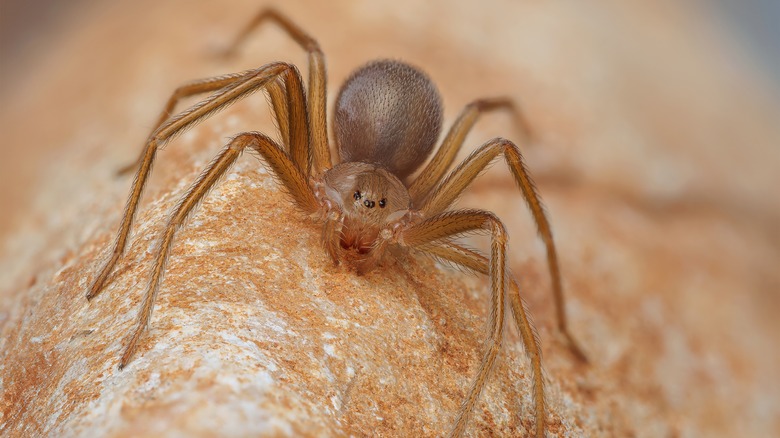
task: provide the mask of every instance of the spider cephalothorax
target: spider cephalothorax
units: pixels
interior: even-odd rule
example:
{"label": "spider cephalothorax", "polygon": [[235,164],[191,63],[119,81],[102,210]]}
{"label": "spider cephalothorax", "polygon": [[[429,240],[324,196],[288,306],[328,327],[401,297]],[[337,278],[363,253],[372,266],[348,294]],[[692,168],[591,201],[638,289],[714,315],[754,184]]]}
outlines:
{"label": "spider cephalothorax", "polygon": [[365,162],[349,162],[336,165],[325,173],[323,177],[321,202],[326,210],[326,221],[335,221],[335,223],[326,223],[326,227],[331,226],[341,237],[338,245],[325,245],[337,249],[330,254],[338,263],[343,257],[338,249],[355,250],[362,254],[372,251],[376,246],[381,230],[391,226],[410,212],[411,202],[407,189],[397,177],[379,165]]}
{"label": "spider cephalothorax", "polygon": [[[267,19],[278,24],[308,52],[310,73],[307,90],[296,67],[279,61],[248,71],[196,81],[178,88],[169,100],[143,150],[112,254],[95,278],[86,296],[89,300],[100,292],[124,250],[139,202],[158,148],[180,133],[228,105],[262,88],[269,94],[281,138],[281,145],[262,133],[248,132],[236,135],[194,183],[172,213],[155,254],[155,260],[139,317],[118,365],[121,369],[129,363],[141,334],[148,324],[174,235],[195,207],[248,147],[258,152],[299,209],[321,222],[324,247],[334,262],[347,261],[361,273],[375,268],[389,248],[417,250],[489,277],[492,296],[487,351],[450,432],[454,437],[462,434],[502,345],[505,315],[509,314],[517,324],[534,371],[533,386],[537,438],[544,435],[545,404],[539,347],[519,294],[517,283],[507,268],[506,251],[507,235],[502,222],[492,213],[482,210],[449,210],[453,202],[490,163],[502,155],[530,209],[547,251],[560,329],[575,353],[584,357],[567,331],[557,257],[550,227],[520,151],[513,142],[500,138],[488,141],[448,174],[456,155],[480,114],[495,110],[517,111],[509,98],[479,99],[464,109],[427,165],[413,177],[434,149],[442,124],[441,98],[431,80],[418,69],[400,61],[376,61],[354,72],[340,90],[335,108],[334,133],[341,162],[332,166],[326,123],[325,58],[316,41],[282,15],[268,9],[257,16],[233,44],[235,48],[253,28]],[[490,233],[490,255],[486,255],[452,242],[458,235],[480,231]],[[210,91],[210,97],[174,116],[169,116],[180,98]]]}
{"label": "spider cephalothorax", "polygon": [[359,258],[358,271],[362,272],[374,268],[373,264],[382,257],[387,242],[394,236],[391,231],[401,226],[408,226],[413,207],[408,190],[402,181],[421,166],[433,149],[441,127],[442,112],[440,96],[435,86],[426,75],[415,67],[399,61],[378,60],[355,71],[341,88],[336,106],[334,129],[340,157],[343,161],[323,174],[324,197],[321,201],[329,212],[325,216],[336,223],[326,224],[326,229],[331,226],[340,237],[339,245],[327,242],[329,237],[326,230],[326,245],[336,262],[346,258],[342,250],[354,250],[361,254],[371,253],[369,257]]}

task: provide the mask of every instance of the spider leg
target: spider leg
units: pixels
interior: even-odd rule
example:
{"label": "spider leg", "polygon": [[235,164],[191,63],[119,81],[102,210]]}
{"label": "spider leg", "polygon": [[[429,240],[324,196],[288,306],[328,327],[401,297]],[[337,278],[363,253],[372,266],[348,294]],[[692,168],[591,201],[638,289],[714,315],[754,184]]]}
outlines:
{"label": "spider leg", "polygon": [[[403,245],[414,248],[420,248],[437,241],[464,233],[482,230],[491,232],[491,253],[488,270],[491,286],[491,314],[487,349],[483,358],[478,372],[462,405],[450,435],[454,437],[462,436],[469,418],[487,381],[503,342],[504,308],[507,275],[506,266],[506,247],[507,237],[505,227],[495,215],[486,211],[472,210],[462,210],[439,214],[403,230],[397,240]],[[537,436],[543,436],[543,428],[537,427]],[[544,407],[542,402],[541,415],[543,419]]]}
{"label": "spider leg", "polygon": [[[543,436],[545,415],[544,383],[542,373],[540,344],[536,331],[527,311],[519,290],[519,285],[514,277],[508,272],[509,285],[511,289],[509,296],[512,312],[517,328],[521,335],[526,353],[531,361],[533,369],[533,392],[537,429],[536,433]],[[450,242],[435,242],[420,249],[439,258],[445,260],[479,273],[489,275],[490,266],[487,257],[480,253]]]}
{"label": "spider leg", "polygon": [[552,232],[541,201],[529,172],[526,167],[519,148],[509,140],[497,138],[487,142],[468,157],[440,183],[419,209],[427,216],[436,214],[448,208],[482,171],[499,155],[503,156],[530,209],[539,233],[546,247],[548,264],[551,277],[558,327],[573,353],[581,360],[587,362],[587,358],[582,349],[568,330],[560,272],[556,248],[553,239]]}
{"label": "spider leg", "polygon": [[334,264],[338,265],[341,258],[342,249],[340,244],[343,224],[340,220],[340,215],[334,212],[329,212],[323,225],[322,242],[324,247],[334,263]]}
{"label": "spider leg", "polygon": [[124,368],[130,360],[136,348],[137,342],[150,320],[154,304],[162,279],[166,263],[175,234],[182,224],[209,191],[232,166],[247,146],[254,149],[265,159],[276,177],[293,197],[300,208],[308,213],[313,213],[319,209],[319,204],[305,177],[279,146],[267,136],[257,133],[243,133],[234,138],[210,164],[207,168],[192,185],[176,207],[167,224],[155,256],[153,269],[136,325],[128,341],[119,363],[119,369]]}
{"label": "spider leg", "polygon": [[308,123],[301,78],[294,66],[284,63],[273,63],[245,73],[242,78],[219,90],[206,99],[198,103],[181,113],[169,119],[150,136],[143,151],[143,157],[134,179],[110,259],[105,264],[87,292],[87,299],[91,299],[100,292],[126,246],[134,217],[158,149],[179,134],[213,113],[246,96],[266,86],[280,77],[284,78],[289,111],[288,118],[290,144],[288,148],[293,165],[308,179],[309,173]]}
{"label": "spider leg", "polygon": [[233,55],[241,44],[245,41],[250,33],[266,21],[274,22],[307,52],[309,68],[308,93],[308,112],[310,119],[313,175],[318,176],[328,169],[332,167],[327,130],[326,106],[327,102],[326,87],[326,68],[325,57],[317,41],[309,35],[283,14],[272,8],[266,8],[254,17],[243,29],[224,53],[227,56]]}
{"label": "spider leg", "polygon": [[[216,91],[243,79],[252,74],[253,70],[242,72],[234,73],[192,81],[176,88],[169,98],[154,125],[153,133],[169,119],[180,100],[185,98],[204,93]],[[285,146],[289,141],[289,131],[285,98],[284,83],[278,79],[267,84],[266,88],[270,96],[276,120],[280,130]],[[144,157],[143,150],[139,157],[133,162],[117,170],[117,175],[123,175],[139,167]]]}
{"label": "spider leg", "polygon": [[524,140],[528,140],[532,137],[530,128],[518,106],[510,98],[501,97],[495,98],[479,99],[467,105],[462,111],[448,132],[433,158],[410,185],[409,190],[414,205],[419,206],[428,195],[441,180],[451,166],[456,156],[464,143],[465,138],[482,114],[494,111],[503,110],[510,111]]}

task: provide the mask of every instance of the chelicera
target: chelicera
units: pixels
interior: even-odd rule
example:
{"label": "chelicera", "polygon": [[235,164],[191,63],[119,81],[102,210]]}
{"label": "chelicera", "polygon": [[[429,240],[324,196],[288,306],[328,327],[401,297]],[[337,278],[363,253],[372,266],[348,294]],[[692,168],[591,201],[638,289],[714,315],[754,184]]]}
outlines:
{"label": "chelicera", "polygon": [[[192,82],[174,90],[138,161],[136,175],[111,255],[89,287],[88,300],[99,294],[125,249],[137,207],[158,149],[178,134],[239,99],[259,90],[267,91],[279,129],[282,145],[262,133],[246,132],[235,136],[195,181],[174,210],[162,236],[137,322],[119,362],[120,370],[128,364],[149,321],[175,233],[205,195],[231,167],[247,147],[258,152],[298,208],[321,224],[324,248],[334,263],[348,263],[360,274],[376,268],[392,246],[423,252],[489,277],[492,296],[487,350],[450,431],[451,436],[461,436],[503,344],[505,316],[509,315],[517,325],[534,372],[533,387],[537,437],[544,436],[545,403],[539,346],[519,293],[517,282],[506,267],[507,235],[504,225],[494,214],[483,210],[449,210],[454,201],[491,162],[503,156],[530,210],[546,247],[557,311],[558,325],[574,352],[584,358],[567,329],[557,257],[549,223],[518,146],[500,137],[486,142],[454,169],[448,172],[466,136],[481,114],[497,110],[518,111],[508,98],[480,99],[465,107],[424,169],[413,177],[433,152],[442,127],[442,103],[434,83],[419,69],[397,60],[378,60],[356,70],[340,89],[335,107],[333,130],[340,162],[333,166],[327,133],[325,57],[317,42],[284,16],[272,10],[264,10],[245,28],[231,47],[236,48],[254,28],[264,21],[274,21],[308,53],[309,76],[306,88],[296,66],[277,61],[252,70]],[[459,245],[453,238],[479,230],[490,233],[490,255]],[[177,115],[170,116],[180,98],[208,92],[212,95]]]}

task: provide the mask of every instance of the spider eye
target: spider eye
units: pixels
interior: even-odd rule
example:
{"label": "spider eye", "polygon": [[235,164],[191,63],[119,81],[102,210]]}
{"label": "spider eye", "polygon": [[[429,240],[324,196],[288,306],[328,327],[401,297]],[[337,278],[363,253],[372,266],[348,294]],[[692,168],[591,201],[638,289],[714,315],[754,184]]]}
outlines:
{"label": "spider eye", "polygon": [[355,200],[359,200],[362,196],[361,192],[360,191],[356,191],[353,196]]}
{"label": "spider eye", "polygon": [[375,202],[371,200],[365,200],[363,203],[364,206],[368,208],[372,208],[375,206]]}
{"label": "spider eye", "polygon": [[380,208],[385,208],[386,204],[386,200],[387,199],[383,198],[379,201],[379,204]]}

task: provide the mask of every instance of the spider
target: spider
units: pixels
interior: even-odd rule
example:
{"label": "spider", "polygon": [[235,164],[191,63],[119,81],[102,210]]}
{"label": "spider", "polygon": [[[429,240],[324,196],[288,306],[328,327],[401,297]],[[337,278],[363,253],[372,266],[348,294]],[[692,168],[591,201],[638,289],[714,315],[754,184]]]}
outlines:
{"label": "spider", "polygon": [[[207,193],[224,176],[246,148],[257,151],[299,209],[321,223],[324,248],[335,264],[346,263],[362,274],[376,267],[393,246],[416,250],[489,277],[491,296],[488,342],[481,364],[451,429],[450,436],[461,436],[503,344],[505,316],[509,313],[515,321],[532,366],[536,437],[544,436],[545,403],[540,348],[519,293],[517,282],[506,266],[507,232],[501,221],[491,212],[473,209],[449,210],[450,206],[483,170],[502,155],[530,210],[546,249],[560,330],[577,356],[585,358],[567,329],[558,261],[551,230],[538,194],[517,145],[501,137],[486,142],[448,174],[465,137],[482,114],[500,109],[520,114],[510,98],[478,99],[465,107],[424,169],[412,177],[433,151],[442,126],[442,103],[434,83],[417,67],[395,60],[376,60],[353,72],[338,92],[333,127],[340,163],[332,164],[326,121],[326,59],[317,42],[289,19],[273,9],[265,9],[248,24],[225,53],[232,53],[260,23],[274,22],[307,52],[309,73],[307,88],[295,65],[277,61],[255,69],[191,82],[176,89],[169,99],[136,164],[137,170],[110,258],[103,265],[86,294],[89,301],[101,291],[126,247],[131,226],[158,150],[172,138],[230,104],[263,88],[268,94],[282,144],[259,132],[245,132],[235,136],[193,183],[172,213],[154,257],[154,264],[137,321],[118,364],[122,370],[131,359],[144,329],[148,326],[175,233]],[[455,237],[481,231],[490,233],[490,256],[454,242]],[[170,118],[180,98],[211,92],[209,97]]]}

